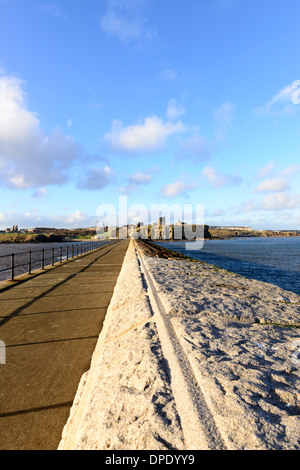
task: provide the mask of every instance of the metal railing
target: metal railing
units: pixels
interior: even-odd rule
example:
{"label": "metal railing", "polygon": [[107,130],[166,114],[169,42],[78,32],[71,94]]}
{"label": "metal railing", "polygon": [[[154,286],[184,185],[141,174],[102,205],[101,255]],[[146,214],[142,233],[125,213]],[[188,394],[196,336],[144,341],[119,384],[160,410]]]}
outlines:
{"label": "metal railing", "polygon": [[[69,245],[64,245],[57,247],[52,247],[18,253],[13,253],[6,255],[0,255],[0,261],[8,266],[0,269],[0,273],[7,271],[10,271],[10,279],[13,281],[16,275],[23,274],[31,274],[33,269],[45,269],[46,266],[53,266],[58,263],[75,258],[84,254],[91,252],[104,245],[103,242],[92,241],[88,242],[80,242]],[[16,264],[18,260],[20,264]]]}

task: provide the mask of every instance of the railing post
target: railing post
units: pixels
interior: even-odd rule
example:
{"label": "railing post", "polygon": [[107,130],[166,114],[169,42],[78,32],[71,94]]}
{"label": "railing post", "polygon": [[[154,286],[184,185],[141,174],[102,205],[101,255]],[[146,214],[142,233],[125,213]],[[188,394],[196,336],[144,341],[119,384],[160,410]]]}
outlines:
{"label": "railing post", "polygon": [[11,256],[11,280],[14,281],[14,267],[15,269],[14,262],[14,253],[12,253]]}
{"label": "railing post", "polygon": [[60,247],[60,264],[62,261],[62,247]]}
{"label": "railing post", "polygon": [[42,253],[41,264],[41,269],[44,269],[45,257],[45,251],[46,250],[42,249]]}
{"label": "railing post", "polygon": [[28,253],[28,274],[31,274],[32,266],[32,253],[30,250]]}
{"label": "railing post", "polygon": [[54,249],[52,246],[52,251],[51,258],[52,266],[54,266]]}
{"label": "railing post", "polygon": [[74,258],[74,245],[72,245],[72,258]]}
{"label": "railing post", "polygon": [[68,261],[68,253],[69,255],[68,250],[68,246],[67,244],[66,251],[66,258]]}

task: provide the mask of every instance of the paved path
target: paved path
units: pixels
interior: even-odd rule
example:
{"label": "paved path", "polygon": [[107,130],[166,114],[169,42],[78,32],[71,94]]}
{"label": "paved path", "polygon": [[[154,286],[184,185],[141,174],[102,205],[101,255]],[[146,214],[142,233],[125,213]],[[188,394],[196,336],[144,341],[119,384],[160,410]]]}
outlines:
{"label": "paved path", "polygon": [[6,344],[6,365],[0,365],[0,450],[55,450],[60,442],[62,430],[68,418],[70,409],[82,374],[89,369],[91,359],[124,257],[128,247],[128,240],[105,246],[94,252],[48,270],[43,274],[16,285],[10,289],[0,292],[0,340]]}

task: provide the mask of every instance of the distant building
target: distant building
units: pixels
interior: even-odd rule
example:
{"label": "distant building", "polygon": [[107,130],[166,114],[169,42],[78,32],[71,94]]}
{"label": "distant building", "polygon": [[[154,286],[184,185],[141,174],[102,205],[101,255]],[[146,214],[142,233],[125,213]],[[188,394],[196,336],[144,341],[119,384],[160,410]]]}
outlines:
{"label": "distant building", "polygon": [[103,227],[101,231],[106,232],[108,232],[108,225],[107,227],[104,221],[103,223]]}
{"label": "distant building", "polygon": [[19,229],[18,230],[18,225],[15,225],[11,228],[6,228],[5,232],[8,233],[18,233]]}

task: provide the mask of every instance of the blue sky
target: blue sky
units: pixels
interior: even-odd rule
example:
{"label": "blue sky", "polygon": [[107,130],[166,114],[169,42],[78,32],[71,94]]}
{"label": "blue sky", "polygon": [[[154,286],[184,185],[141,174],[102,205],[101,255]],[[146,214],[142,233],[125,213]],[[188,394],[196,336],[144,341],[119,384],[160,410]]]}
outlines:
{"label": "blue sky", "polygon": [[121,196],[128,198],[128,206],[138,202],[149,208],[154,204],[204,204],[206,224],[213,225],[248,225],[260,229],[300,228],[300,141],[299,0],[88,0],[84,1],[64,0],[0,0],[0,229],[17,224],[24,228],[37,226],[80,227],[96,225],[97,206],[110,203],[117,207]]}

